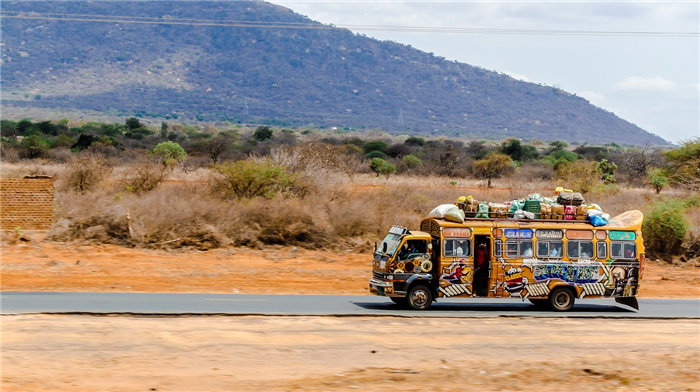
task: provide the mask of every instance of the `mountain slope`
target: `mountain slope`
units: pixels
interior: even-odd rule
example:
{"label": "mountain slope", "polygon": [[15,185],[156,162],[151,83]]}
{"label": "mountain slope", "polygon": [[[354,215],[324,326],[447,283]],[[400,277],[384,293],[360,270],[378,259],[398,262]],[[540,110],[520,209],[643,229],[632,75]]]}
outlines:
{"label": "mountain slope", "polygon": [[[414,133],[496,139],[512,135],[528,139],[634,143],[639,144],[667,144],[663,139],[590,104],[584,99],[555,88],[518,81],[507,76],[462,63],[449,61],[398,43],[379,41],[316,23],[285,8],[262,2],[127,2],[68,2],[2,2],[3,105],[85,109],[129,115],[138,112],[169,118],[198,118],[202,120],[267,121],[296,125],[310,124],[344,127],[378,127],[393,133]],[[46,17],[49,12],[53,18],[85,19],[84,15],[100,15],[101,22],[10,18],[30,15]],[[258,27],[233,27],[209,26],[210,21],[255,21]],[[269,27],[297,23],[310,24],[318,29]],[[158,24],[145,17],[159,18],[155,22],[183,23],[188,24]]]}

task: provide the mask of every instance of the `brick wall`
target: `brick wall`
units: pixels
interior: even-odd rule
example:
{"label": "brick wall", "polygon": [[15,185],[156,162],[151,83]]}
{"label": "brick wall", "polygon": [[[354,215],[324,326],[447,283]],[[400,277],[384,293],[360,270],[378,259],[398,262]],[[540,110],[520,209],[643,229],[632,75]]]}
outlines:
{"label": "brick wall", "polygon": [[0,230],[14,230],[18,227],[24,230],[49,230],[53,222],[54,210],[54,190],[52,177],[28,177],[21,179],[0,179]]}

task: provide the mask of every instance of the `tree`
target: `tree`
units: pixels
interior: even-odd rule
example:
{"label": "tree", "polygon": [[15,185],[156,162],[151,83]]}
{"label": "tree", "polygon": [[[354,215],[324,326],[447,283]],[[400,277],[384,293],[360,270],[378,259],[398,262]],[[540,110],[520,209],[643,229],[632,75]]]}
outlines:
{"label": "tree", "polygon": [[653,187],[656,192],[656,194],[660,194],[661,190],[668,185],[669,181],[669,177],[665,170],[661,168],[655,168],[649,173],[647,183]]}
{"label": "tree", "polygon": [[380,158],[373,158],[370,162],[370,168],[375,171],[378,177],[380,174],[385,176],[387,180],[390,176],[390,175],[395,173],[397,169],[395,165],[384,160]]}
{"label": "tree", "polygon": [[160,137],[164,139],[167,138],[168,132],[168,125],[166,122],[162,122],[161,127],[160,133]]}
{"label": "tree", "polygon": [[514,163],[510,156],[501,153],[493,152],[482,159],[474,162],[473,167],[474,173],[478,178],[487,179],[487,187],[491,188],[492,179],[498,178],[514,170]]}
{"label": "tree", "polygon": [[270,127],[266,126],[260,126],[254,131],[253,136],[253,138],[258,141],[264,141],[272,139],[273,135],[273,131]]}
{"label": "tree", "polygon": [[577,160],[563,165],[557,169],[558,179],[565,183],[567,188],[586,194],[601,186],[602,185],[600,168],[597,162],[581,160]]}
{"label": "tree", "polygon": [[377,157],[371,159],[370,164],[370,169],[374,171],[375,172],[377,177],[379,177],[380,173],[381,167],[387,163],[384,159]]}
{"label": "tree", "polygon": [[410,155],[405,155],[401,160],[401,165],[405,167],[407,171],[410,171],[420,166],[422,166],[422,160],[414,156],[409,154]]}
{"label": "tree", "polygon": [[407,139],[404,143],[407,145],[417,147],[421,147],[425,146],[426,142],[424,138],[416,136],[412,136]]}
{"label": "tree", "polygon": [[219,156],[229,151],[233,144],[233,138],[227,135],[220,134],[206,141],[201,144],[200,150],[208,154],[212,160],[215,165],[218,161]]}
{"label": "tree", "polygon": [[606,159],[602,159],[598,164],[598,167],[601,173],[601,178],[605,185],[614,184],[618,181],[614,178],[615,171],[619,168],[615,163],[607,161]]}
{"label": "tree", "polygon": [[692,191],[700,191],[700,136],[686,141],[681,144],[680,148],[667,152],[666,155],[670,162],[673,169],[671,179],[676,183]]}
{"label": "tree", "polygon": [[214,166],[213,191],[225,198],[250,199],[256,197],[271,199],[280,194],[290,193],[300,188],[301,184],[297,177],[287,173],[284,167],[268,160],[261,162],[256,162],[252,160],[229,162]]}
{"label": "tree", "polygon": [[365,143],[363,147],[364,152],[367,154],[371,153],[373,151],[378,151],[385,152],[388,147],[388,143],[380,140],[376,140]]}
{"label": "tree", "polygon": [[554,141],[549,143],[552,153],[553,151],[562,150],[569,146],[569,144],[563,141]]}
{"label": "tree", "polygon": [[170,141],[160,143],[154,147],[153,151],[154,155],[161,157],[164,166],[173,167],[177,164],[182,165],[187,159],[187,154],[183,148],[177,143]]}
{"label": "tree", "polygon": [[129,130],[133,130],[144,127],[144,125],[140,123],[139,119],[135,117],[131,117],[125,121],[125,124],[128,129]]}
{"label": "tree", "polygon": [[38,158],[45,155],[49,150],[49,142],[45,139],[37,135],[32,135],[24,138],[20,143],[21,154],[30,159]]}
{"label": "tree", "polygon": [[378,150],[375,150],[370,152],[366,155],[368,159],[381,158],[382,160],[386,160],[387,159],[387,155],[383,152]]}

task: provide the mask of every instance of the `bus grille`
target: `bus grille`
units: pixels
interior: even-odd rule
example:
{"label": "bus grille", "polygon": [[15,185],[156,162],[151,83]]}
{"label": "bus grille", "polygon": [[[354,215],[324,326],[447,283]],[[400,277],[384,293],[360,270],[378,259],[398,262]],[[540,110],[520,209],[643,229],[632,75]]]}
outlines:
{"label": "bus grille", "polygon": [[380,272],[374,271],[373,272],[373,277],[376,279],[380,280],[384,280],[384,274]]}

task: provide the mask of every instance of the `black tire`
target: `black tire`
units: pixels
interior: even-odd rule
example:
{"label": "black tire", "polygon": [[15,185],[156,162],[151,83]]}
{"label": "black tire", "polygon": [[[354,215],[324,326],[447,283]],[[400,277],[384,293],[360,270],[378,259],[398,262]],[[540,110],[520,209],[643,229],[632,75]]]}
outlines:
{"label": "black tire", "polygon": [[557,287],[550,293],[549,298],[549,304],[552,310],[557,311],[569,311],[574,305],[575,300],[575,296],[574,291],[566,287]]}
{"label": "black tire", "polygon": [[528,301],[532,303],[535,306],[539,308],[543,308],[548,306],[548,299],[534,299],[528,298]]}
{"label": "black tire", "polygon": [[389,297],[392,302],[400,307],[404,308],[407,304],[407,298],[405,297]]}
{"label": "black tire", "polygon": [[431,306],[433,299],[433,295],[431,290],[426,286],[421,284],[413,286],[407,293],[407,303],[409,308],[415,310],[423,310],[427,309]]}

